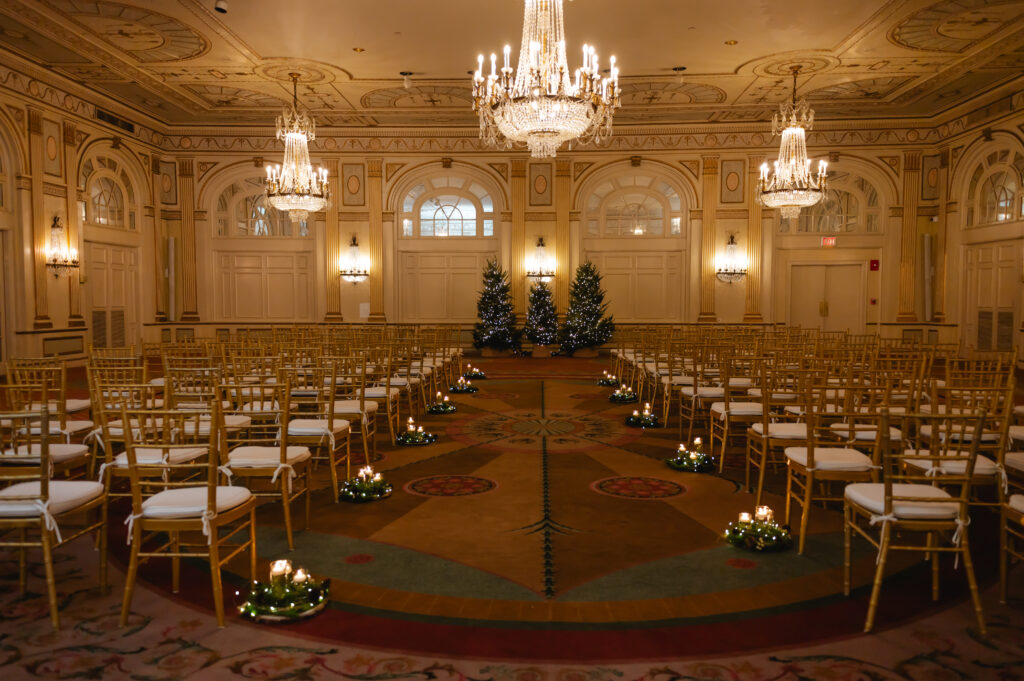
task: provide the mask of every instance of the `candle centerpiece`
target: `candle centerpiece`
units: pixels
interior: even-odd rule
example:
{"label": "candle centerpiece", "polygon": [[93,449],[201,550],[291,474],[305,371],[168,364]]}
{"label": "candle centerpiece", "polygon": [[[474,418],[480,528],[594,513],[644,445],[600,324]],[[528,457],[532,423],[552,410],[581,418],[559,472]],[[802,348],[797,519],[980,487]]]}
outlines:
{"label": "candle centerpiece", "polygon": [[436,401],[428,405],[426,409],[428,414],[437,415],[442,415],[454,413],[457,411],[456,405],[450,401],[449,396],[443,395],[441,391],[436,392]]}
{"label": "candle centerpiece", "polygon": [[608,398],[610,402],[617,403],[633,403],[638,401],[637,395],[633,392],[632,388],[622,383],[621,386],[612,393]]}
{"label": "candle centerpiece", "polygon": [[693,439],[692,448],[687,448],[686,444],[680,444],[676,455],[666,460],[666,464],[672,469],[684,472],[699,473],[706,473],[714,471],[715,467],[711,457],[703,451],[702,441],[700,437]]}
{"label": "candle centerpiece", "polygon": [[793,543],[789,527],[780,525],[775,521],[772,509],[767,506],[758,506],[752,516],[748,511],[740,513],[737,522],[729,524],[724,533],[724,538],[731,544],[743,549],[761,552],[771,552],[787,550],[792,547]]}
{"label": "candle centerpiece", "polygon": [[269,623],[285,623],[307,618],[321,612],[327,606],[330,583],[329,579],[317,580],[301,567],[293,571],[291,562],[287,560],[276,560],[271,563],[269,582],[265,583],[256,581],[252,583],[246,601],[238,607],[239,615],[254,621]]}
{"label": "candle centerpiece", "polygon": [[467,365],[467,369],[463,372],[462,377],[468,380],[473,379],[486,379],[486,374],[482,370],[478,368],[474,368],[471,364]]}
{"label": "candle centerpiece", "polygon": [[602,371],[602,378],[598,379],[597,384],[603,387],[614,387],[619,385],[618,379],[615,375],[610,373],[607,371]]}
{"label": "candle centerpiece", "polygon": [[457,394],[471,393],[475,393],[479,390],[477,387],[472,385],[471,381],[462,376],[460,376],[456,384],[449,388],[449,392]]}
{"label": "candle centerpiece", "polygon": [[655,428],[660,427],[660,423],[658,417],[651,412],[651,407],[650,403],[645,403],[642,414],[640,410],[634,410],[632,414],[625,419],[626,426],[642,428]]}
{"label": "candle centerpiece", "polygon": [[407,422],[407,426],[405,431],[399,433],[396,437],[396,445],[401,446],[421,446],[434,443],[439,438],[436,434],[425,432],[422,426],[416,426],[413,417],[410,416]]}
{"label": "candle centerpiece", "polygon": [[339,491],[339,498],[346,501],[359,503],[379,500],[389,497],[393,490],[392,485],[384,480],[380,473],[376,473],[371,466],[367,465],[359,470],[356,476],[340,484]]}

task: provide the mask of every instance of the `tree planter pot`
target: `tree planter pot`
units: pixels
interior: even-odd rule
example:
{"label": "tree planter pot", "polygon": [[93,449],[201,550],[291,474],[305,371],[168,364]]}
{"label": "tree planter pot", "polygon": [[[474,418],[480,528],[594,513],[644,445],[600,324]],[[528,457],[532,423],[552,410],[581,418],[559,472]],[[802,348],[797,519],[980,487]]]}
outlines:
{"label": "tree planter pot", "polygon": [[481,349],[481,357],[491,358],[511,357],[514,352],[510,349],[501,350],[485,347]]}
{"label": "tree planter pot", "polygon": [[599,352],[597,348],[593,347],[587,348],[582,348],[575,351],[572,355],[573,357],[584,358],[596,358],[599,356]]}
{"label": "tree planter pot", "polygon": [[558,349],[559,345],[534,345],[532,352],[532,357],[537,358],[548,358],[553,356]]}

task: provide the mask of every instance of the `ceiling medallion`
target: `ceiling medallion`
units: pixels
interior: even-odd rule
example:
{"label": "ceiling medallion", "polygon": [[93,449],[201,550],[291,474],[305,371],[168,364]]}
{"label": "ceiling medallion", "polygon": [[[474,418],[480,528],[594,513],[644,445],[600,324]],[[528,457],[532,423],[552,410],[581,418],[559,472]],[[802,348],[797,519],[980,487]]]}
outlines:
{"label": "ceiling medallion", "polygon": [[293,223],[307,221],[308,213],[323,210],[329,199],[329,188],[326,169],[322,168],[314,171],[309,159],[308,142],[315,139],[315,122],[308,113],[299,111],[297,97],[298,73],[289,73],[293,83],[293,102],[290,109],[286,108],[277,119],[277,138],[285,141],[284,165],[267,167],[266,192],[267,200],[274,208],[287,213]]}
{"label": "ceiling medallion", "polygon": [[504,65],[498,72],[495,53],[491,55],[491,74],[484,77],[484,56],[478,56],[478,68],[473,77],[474,110],[478,112],[480,120],[480,136],[486,143],[508,149],[525,143],[534,158],[554,157],[558,148],[566,141],[599,142],[611,135],[613,111],[620,106],[618,69],[612,56],[608,76],[603,78],[595,50],[592,46],[583,45],[583,65],[571,76],[568,68],[563,13],[563,0],[524,0],[524,23],[518,71],[510,67],[510,45],[504,47]]}
{"label": "ceiling medallion", "polygon": [[781,135],[779,156],[771,173],[767,163],[762,164],[758,187],[758,200],[764,207],[780,209],[783,219],[796,219],[801,210],[819,203],[827,190],[827,162],[820,160],[816,176],[811,173],[811,160],[807,158],[806,131],[813,127],[814,113],[806,100],[796,101],[796,86],[800,66],[794,66],[792,70],[793,78],[792,100],[781,104],[779,111],[772,117],[772,135]]}

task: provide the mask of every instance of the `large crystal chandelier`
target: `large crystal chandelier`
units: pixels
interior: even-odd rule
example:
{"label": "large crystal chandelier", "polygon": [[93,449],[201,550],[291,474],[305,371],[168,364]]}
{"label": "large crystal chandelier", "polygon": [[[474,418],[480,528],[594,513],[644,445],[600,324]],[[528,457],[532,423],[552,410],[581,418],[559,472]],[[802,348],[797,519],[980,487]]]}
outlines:
{"label": "large crystal chandelier", "polygon": [[562,0],[525,0],[524,22],[518,71],[510,67],[510,45],[504,47],[504,66],[498,72],[496,54],[491,54],[491,74],[484,76],[484,55],[478,56],[478,69],[474,75],[474,110],[480,114],[480,137],[490,144],[507,148],[525,143],[534,158],[554,157],[558,148],[566,141],[597,142],[610,136],[614,109],[620,106],[618,71],[612,56],[608,77],[602,77],[596,52],[592,46],[583,45],[583,66],[570,75],[567,61]]}
{"label": "large crystal chandelier", "polygon": [[315,139],[315,122],[308,113],[299,111],[297,97],[298,73],[289,73],[293,83],[293,103],[290,109],[286,108],[277,119],[277,138],[285,141],[284,163],[280,166],[267,166],[266,196],[269,203],[276,209],[287,212],[292,223],[304,222],[308,217],[308,213],[320,211],[327,205],[329,194],[326,169],[314,170],[309,159],[308,142]]}
{"label": "large crystal chandelier", "polygon": [[792,101],[780,104],[779,112],[772,117],[773,135],[781,135],[779,158],[774,164],[774,171],[770,173],[768,163],[762,165],[758,186],[760,203],[769,208],[780,208],[782,218],[793,219],[798,217],[801,209],[819,203],[827,190],[827,162],[820,160],[816,176],[811,171],[811,160],[807,158],[806,131],[813,127],[814,113],[806,100],[796,101],[796,84],[800,67],[795,65],[792,69],[793,77]]}

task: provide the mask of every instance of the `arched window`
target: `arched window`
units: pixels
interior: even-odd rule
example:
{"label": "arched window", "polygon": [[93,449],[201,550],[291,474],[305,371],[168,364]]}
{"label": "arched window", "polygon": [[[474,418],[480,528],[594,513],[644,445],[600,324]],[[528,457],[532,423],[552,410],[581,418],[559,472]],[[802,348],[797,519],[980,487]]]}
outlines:
{"label": "arched window", "polygon": [[679,194],[672,185],[652,174],[635,173],[613,178],[599,184],[585,200],[585,219],[587,236],[620,237],[659,237],[680,235],[682,231],[682,202]]}
{"label": "arched window", "polygon": [[81,169],[80,180],[85,190],[85,201],[80,204],[80,210],[84,221],[90,224],[111,228],[132,230],[136,228],[135,198],[131,180],[125,169],[114,159],[102,155],[86,160]]}
{"label": "arched window", "polygon": [[966,226],[970,227],[1016,220],[1024,216],[1024,204],[1021,200],[1020,193],[1021,183],[1024,176],[1024,155],[1005,149],[990,153],[974,170],[968,188],[968,196],[966,216]]}
{"label": "arched window", "polygon": [[[796,224],[796,233],[878,233],[881,228],[881,208],[878,193],[874,186],[862,177],[843,172],[832,172],[829,179],[830,188],[823,200],[814,206],[802,210]],[[789,220],[778,220],[779,231],[784,233],[789,231]]]}
{"label": "arched window", "polygon": [[490,194],[482,185],[471,178],[452,174],[446,174],[426,179],[412,187],[404,196],[401,207],[402,236],[407,238],[460,237],[494,237],[494,202]]}
{"label": "arched window", "polygon": [[266,202],[263,177],[255,177],[237,181],[224,189],[217,201],[215,221],[218,236],[227,237],[244,236],[275,237],[310,236],[306,221],[299,223],[298,230],[294,228],[287,214],[277,210]]}

